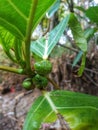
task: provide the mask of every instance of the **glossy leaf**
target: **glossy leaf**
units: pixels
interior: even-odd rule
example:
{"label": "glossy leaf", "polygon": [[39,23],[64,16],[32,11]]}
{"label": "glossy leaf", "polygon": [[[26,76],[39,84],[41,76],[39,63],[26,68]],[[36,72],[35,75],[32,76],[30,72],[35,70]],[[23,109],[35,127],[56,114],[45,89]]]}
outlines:
{"label": "glossy leaf", "polygon": [[[28,24],[31,17],[30,15],[32,8],[36,10],[36,12],[35,10],[33,14],[32,18],[33,17],[32,30],[34,30],[37,25],[42,17],[53,3],[56,1],[54,0],[38,0],[38,2],[36,2],[37,5],[34,4],[35,0],[19,0],[17,3],[17,0],[0,0],[0,25],[7,29],[10,32],[19,38],[24,39],[26,35],[28,28]],[[36,8],[34,7],[36,6]]]}
{"label": "glossy leaf", "polygon": [[86,52],[87,50],[87,41],[84,35],[84,31],[83,31],[79,22],[77,19],[77,18],[72,12],[70,18],[69,26],[71,30],[75,41],[78,48],[79,47],[82,51]]}
{"label": "glossy leaf", "polygon": [[57,119],[57,115],[58,113],[62,115],[69,126],[71,130],[97,130],[98,128],[98,97],[96,97],[88,95],[78,93],[67,91],[52,91],[54,92],[47,93],[43,96],[41,96],[35,101],[30,110],[27,116],[25,121],[23,130],[37,130],[41,127],[42,123],[52,123],[56,121]]}
{"label": "glossy leaf", "polygon": [[70,15],[67,15],[54,29],[50,32],[48,37],[45,41],[45,38],[42,38],[36,41],[31,43],[31,51],[33,52],[40,57],[44,58],[42,59],[47,59],[49,55],[59,40],[62,35],[68,24],[69,18]]}
{"label": "glossy leaf", "polygon": [[91,21],[96,23],[97,25],[98,23],[98,12],[97,14],[98,10],[98,6],[94,6],[89,8],[86,10],[86,15]]}

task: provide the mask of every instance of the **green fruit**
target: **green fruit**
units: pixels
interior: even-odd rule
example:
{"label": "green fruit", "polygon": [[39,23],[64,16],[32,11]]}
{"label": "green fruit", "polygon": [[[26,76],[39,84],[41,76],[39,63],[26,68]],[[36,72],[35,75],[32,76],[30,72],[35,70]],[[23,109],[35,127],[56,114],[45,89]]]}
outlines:
{"label": "green fruit", "polygon": [[27,89],[30,89],[32,84],[30,80],[27,79],[23,81],[22,85],[25,89],[29,90]]}
{"label": "green fruit", "polygon": [[50,61],[46,60],[41,60],[43,61],[37,62],[34,64],[34,68],[38,74],[42,75],[46,75],[50,73],[52,69],[52,63]]}
{"label": "green fruit", "polygon": [[35,74],[35,76],[32,80],[34,85],[39,88],[43,88],[47,86],[48,82],[47,78],[44,77],[39,75],[38,73],[36,76]]}

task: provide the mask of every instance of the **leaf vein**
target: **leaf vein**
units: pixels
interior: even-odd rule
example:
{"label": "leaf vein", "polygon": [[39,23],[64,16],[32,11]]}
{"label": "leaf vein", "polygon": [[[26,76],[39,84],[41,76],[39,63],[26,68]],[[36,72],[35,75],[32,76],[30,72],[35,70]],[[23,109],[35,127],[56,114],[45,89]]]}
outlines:
{"label": "leaf vein", "polygon": [[17,13],[27,21],[28,19],[17,7],[11,0],[7,0],[10,5],[15,9]]}
{"label": "leaf vein", "polygon": [[24,36],[20,30],[15,26],[7,21],[1,17],[0,16],[1,21],[2,21],[8,25],[8,26],[12,26],[12,28],[14,28],[22,37],[23,39]]}

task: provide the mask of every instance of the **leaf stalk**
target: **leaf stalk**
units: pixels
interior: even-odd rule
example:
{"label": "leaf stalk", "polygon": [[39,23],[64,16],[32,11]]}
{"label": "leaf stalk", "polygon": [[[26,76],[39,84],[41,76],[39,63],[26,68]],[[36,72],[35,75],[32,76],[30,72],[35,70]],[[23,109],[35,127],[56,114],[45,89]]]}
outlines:
{"label": "leaf stalk", "polygon": [[24,73],[23,69],[18,69],[6,66],[0,66],[0,70],[6,71],[18,74],[24,74]]}

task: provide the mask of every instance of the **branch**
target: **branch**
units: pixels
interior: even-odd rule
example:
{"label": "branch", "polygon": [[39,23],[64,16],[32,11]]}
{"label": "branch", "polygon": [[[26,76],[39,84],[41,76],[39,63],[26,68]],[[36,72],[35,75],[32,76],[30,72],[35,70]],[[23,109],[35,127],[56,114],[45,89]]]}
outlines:
{"label": "branch", "polygon": [[24,74],[24,73],[23,69],[18,69],[6,66],[0,66],[0,70],[6,71],[18,74]]}
{"label": "branch", "polygon": [[[92,73],[98,74],[98,72],[85,67],[85,69],[83,70],[91,72]],[[81,66],[78,65],[76,65],[74,66],[79,68]],[[67,63],[67,64],[72,66],[72,64],[71,63]]]}
{"label": "branch", "polygon": [[91,84],[92,83],[97,87],[98,87],[98,83],[96,83],[85,71],[84,74],[89,80],[90,82],[91,80]]}
{"label": "branch", "polygon": [[70,12],[74,12],[74,4],[73,0],[67,0],[67,1],[69,8]]}
{"label": "branch", "polygon": [[53,80],[48,77],[47,78],[51,84],[56,88],[54,89],[60,89],[60,88]]}
{"label": "branch", "polygon": [[65,45],[63,45],[59,43],[56,45],[58,45],[62,47],[66,48],[77,53],[79,52],[77,49],[69,47]]}

